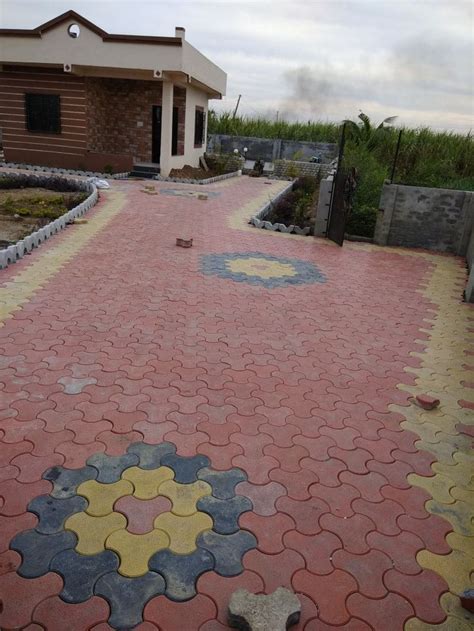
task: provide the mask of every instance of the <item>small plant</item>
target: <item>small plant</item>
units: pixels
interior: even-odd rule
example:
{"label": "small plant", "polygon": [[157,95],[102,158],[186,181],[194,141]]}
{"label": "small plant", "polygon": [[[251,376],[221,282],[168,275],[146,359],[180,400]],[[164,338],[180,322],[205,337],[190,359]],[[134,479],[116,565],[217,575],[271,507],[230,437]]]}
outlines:
{"label": "small plant", "polygon": [[303,160],[304,156],[304,151],[300,149],[300,150],[294,152],[291,159],[294,161],[299,161]]}
{"label": "small plant", "polygon": [[293,179],[298,177],[300,173],[300,171],[299,167],[295,164],[289,163],[291,164],[288,164],[285,171],[286,171],[287,178],[288,177]]}
{"label": "small plant", "polygon": [[108,174],[113,174],[114,170],[114,169],[113,165],[109,164],[105,164],[107,165],[104,165],[102,172]]}

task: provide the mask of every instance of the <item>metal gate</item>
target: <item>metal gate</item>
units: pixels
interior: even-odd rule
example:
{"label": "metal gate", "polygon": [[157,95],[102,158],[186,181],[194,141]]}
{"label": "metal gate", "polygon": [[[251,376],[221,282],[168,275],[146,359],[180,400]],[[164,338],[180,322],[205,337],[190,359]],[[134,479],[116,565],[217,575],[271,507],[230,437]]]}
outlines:
{"label": "metal gate", "polygon": [[352,202],[356,187],[356,172],[355,168],[348,169],[343,166],[343,159],[345,143],[345,131],[346,125],[344,124],[342,130],[339,147],[338,164],[336,173],[334,177],[330,201],[327,233],[327,237],[342,247],[344,240],[345,226],[352,207]]}

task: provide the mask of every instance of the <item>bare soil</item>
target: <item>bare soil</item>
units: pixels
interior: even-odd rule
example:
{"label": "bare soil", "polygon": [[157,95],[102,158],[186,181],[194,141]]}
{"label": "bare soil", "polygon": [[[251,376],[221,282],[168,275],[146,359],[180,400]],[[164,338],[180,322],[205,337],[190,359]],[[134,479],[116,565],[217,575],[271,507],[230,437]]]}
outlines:
{"label": "bare soil", "polygon": [[189,179],[193,179],[200,180],[215,177],[220,174],[212,170],[206,171],[199,167],[193,167],[189,165],[185,165],[182,169],[172,169],[170,173],[170,177],[176,178]]}

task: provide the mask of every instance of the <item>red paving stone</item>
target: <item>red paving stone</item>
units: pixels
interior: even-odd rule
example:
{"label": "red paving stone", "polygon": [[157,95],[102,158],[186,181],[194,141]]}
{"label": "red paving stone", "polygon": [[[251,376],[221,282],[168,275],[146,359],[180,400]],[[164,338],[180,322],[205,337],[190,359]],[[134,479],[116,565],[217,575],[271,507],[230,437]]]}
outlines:
{"label": "red paving stone", "polygon": [[[389,404],[408,405],[408,393],[395,387],[414,380],[403,368],[420,364],[411,351],[422,352],[428,338],[422,331],[433,307],[419,292],[434,267],[429,261],[384,250],[333,247],[311,239],[290,239],[256,230],[230,228],[226,218],[265,189],[262,181],[243,178],[213,188],[219,195],[204,202],[172,195],[143,196],[140,183],[113,183],[126,197],[125,208],[50,280],[43,283],[0,330],[2,418],[0,422],[0,552],[0,628],[61,630],[65,620],[74,620],[77,629],[108,630],[109,603],[98,595],[82,604],[67,604],[58,597],[63,581],[55,572],[31,580],[16,575],[20,557],[7,546],[16,533],[35,527],[38,518],[25,510],[33,498],[51,491],[51,483],[40,479],[46,469],[57,464],[71,469],[83,467],[88,457],[99,452],[120,457],[131,443],[172,441],[181,456],[208,455],[215,470],[242,468],[249,479],[237,485],[236,492],[251,499],[254,510],[242,514],[239,527],[256,535],[257,547],[243,555],[243,573],[231,578],[207,571],[197,581],[197,596],[184,604],[156,595],[146,605],[140,631],[189,629],[215,631],[226,629],[228,599],[236,588],[269,593],[282,584],[302,595],[302,619],[295,629],[400,630],[411,616],[435,625],[445,618],[438,599],[448,588],[442,577],[417,565],[416,554],[424,548],[441,555],[450,552],[444,536],[452,529],[444,520],[425,511],[428,494],[406,482],[409,472],[431,477],[433,456],[414,447],[418,436],[401,428],[402,415],[389,411]],[[210,254],[249,252],[315,263],[328,282],[272,288],[201,273],[201,257]],[[154,505],[130,497],[118,499],[116,508],[129,517],[131,532],[142,533],[151,527]],[[2,273],[5,283],[63,245],[72,233],[68,230]],[[182,250],[174,246],[176,228],[194,235],[193,249]],[[64,389],[82,379],[88,382],[70,394]],[[169,183],[156,185],[158,189],[183,188]],[[158,498],[158,513],[170,508]],[[89,216],[101,212],[102,202]]]}

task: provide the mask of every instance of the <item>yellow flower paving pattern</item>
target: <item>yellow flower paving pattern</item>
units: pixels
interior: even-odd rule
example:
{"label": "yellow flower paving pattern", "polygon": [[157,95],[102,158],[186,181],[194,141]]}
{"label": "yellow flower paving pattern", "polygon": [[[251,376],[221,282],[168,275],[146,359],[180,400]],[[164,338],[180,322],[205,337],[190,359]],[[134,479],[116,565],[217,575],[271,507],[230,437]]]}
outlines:
{"label": "yellow flower paving pattern", "polygon": [[[468,631],[474,618],[460,607],[458,594],[472,585],[474,562],[472,451],[474,362],[472,307],[461,302],[465,273],[462,260],[415,251],[350,244],[341,249],[323,240],[260,231],[246,224],[251,216],[286,184],[244,177],[208,187],[220,193],[204,201],[177,195],[143,196],[139,183],[115,182],[82,226],[74,226],[0,274],[0,627],[4,630],[41,628],[62,631],[64,620],[74,620],[80,629],[131,628],[144,621],[144,628],[176,631],[186,619],[189,631],[225,629],[229,595],[237,588],[269,593],[281,584],[295,591],[302,601],[302,619],[295,629],[414,630]],[[425,412],[410,400],[419,392],[439,397],[438,409]],[[175,248],[176,227],[194,239],[193,249]]]}

